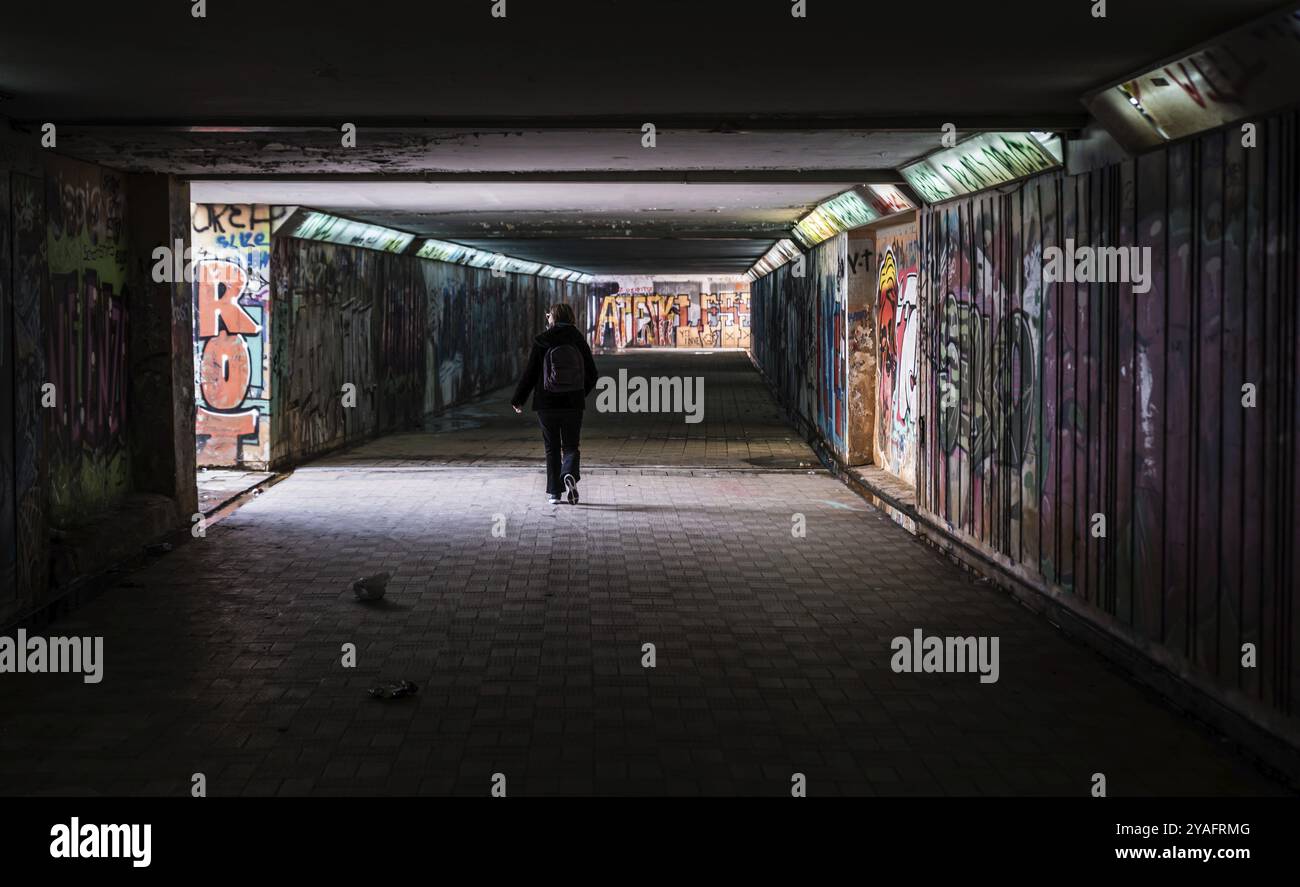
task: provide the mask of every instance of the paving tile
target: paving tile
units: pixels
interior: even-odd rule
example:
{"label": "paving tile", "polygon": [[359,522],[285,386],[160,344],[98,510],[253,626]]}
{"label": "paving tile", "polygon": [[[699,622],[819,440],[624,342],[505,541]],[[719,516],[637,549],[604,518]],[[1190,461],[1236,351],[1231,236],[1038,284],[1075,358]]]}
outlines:
{"label": "paving tile", "polygon": [[[506,773],[510,794],[789,795],[791,773],[804,772],[810,795],[1086,794],[1092,772],[1107,772],[1111,794],[1262,794],[1282,791],[1241,758],[1003,594],[955,568],[818,468],[741,354],[650,353],[598,359],[604,373],[704,375],[705,421],[688,426],[681,415],[586,415],[580,507],[546,505],[535,418],[512,414],[501,392],[428,423],[307,465],[209,528],[208,535],[151,562],[56,626],[105,637],[105,678],[97,686],[27,674],[0,679],[0,793],[188,794],[191,773],[205,772],[211,795],[488,795],[492,772]],[[893,674],[890,641],[917,628],[933,634],[999,635],[1003,665],[998,683],[980,684],[976,675]],[[353,578],[386,570],[394,574],[383,603],[359,605],[348,588]],[[382,703],[366,689],[397,678],[417,682],[417,696]],[[343,644],[356,645],[357,668],[341,667]],[[808,519],[805,539],[789,532],[796,511]],[[642,644],[655,644],[656,668],[642,668]]]}

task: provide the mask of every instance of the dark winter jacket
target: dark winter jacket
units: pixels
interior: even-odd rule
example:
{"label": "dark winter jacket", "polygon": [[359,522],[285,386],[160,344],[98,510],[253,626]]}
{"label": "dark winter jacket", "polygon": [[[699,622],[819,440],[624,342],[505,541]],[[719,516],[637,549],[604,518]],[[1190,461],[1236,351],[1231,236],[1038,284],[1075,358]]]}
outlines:
{"label": "dark winter jacket", "polygon": [[[511,400],[512,405],[522,407],[529,395],[533,392],[533,410],[570,409],[584,409],[586,396],[595,389],[599,376],[591,351],[584,337],[573,324],[557,323],[536,337],[533,344],[527,366]],[[582,353],[585,366],[584,378],[585,392],[552,393],[545,390],[542,376],[544,359],[548,349],[562,344],[573,345]]]}

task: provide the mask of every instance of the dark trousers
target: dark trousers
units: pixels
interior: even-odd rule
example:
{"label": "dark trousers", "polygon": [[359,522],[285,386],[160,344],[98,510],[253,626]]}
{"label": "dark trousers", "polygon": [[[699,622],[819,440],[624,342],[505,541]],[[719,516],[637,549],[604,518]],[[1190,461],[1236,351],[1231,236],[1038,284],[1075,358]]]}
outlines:
{"label": "dark trousers", "polygon": [[556,496],[562,495],[565,489],[563,479],[565,475],[572,474],[576,482],[580,477],[580,458],[579,443],[584,410],[579,409],[537,410],[539,421],[542,429],[546,459],[547,493]]}

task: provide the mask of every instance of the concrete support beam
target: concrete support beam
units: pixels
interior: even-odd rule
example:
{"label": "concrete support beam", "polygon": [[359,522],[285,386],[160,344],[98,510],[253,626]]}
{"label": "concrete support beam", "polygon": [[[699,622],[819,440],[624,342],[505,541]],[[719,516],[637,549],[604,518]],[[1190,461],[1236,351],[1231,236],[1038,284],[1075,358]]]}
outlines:
{"label": "concrete support beam", "polygon": [[[893,131],[910,132],[933,132],[950,122],[960,130],[979,131],[1020,130],[1065,131],[1083,128],[1089,117],[1082,111],[1023,114],[1009,113],[893,115],[827,114],[733,114],[723,111],[705,114],[578,115],[556,116],[373,116],[352,118],[360,130],[409,134],[440,134],[452,130],[479,132],[506,130],[594,131],[603,130],[639,132],[644,123],[653,122],[660,131],[741,132]],[[287,125],[284,119],[250,116],[160,120],[153,118],[55,118],[49,118],[63,127],[76,130],[132,128],[143,131],[189,133],[223,132],[280,134],[318,132],[335,136],[339,130],[338,120],[297,121]],[[19,126],[40,128],[44,118],[16,121]]]}
{"label": "concrete support beam", "polygon": [[173,176],[138,174],[127,177],[128,222],[131,252],[131,336],[130,403],[134,482],[136,491],[158,493],[173,499],[181,517],[197,512],[195,477],[195,412],[191,285],[185,281],[155,282],[152,276],[154,250],[161,246],[185,250],[190,246],[189,185]]}
{"label": "concrete support beam", "polygon": [[584,170],[476,171],[435,171],[419,173],[360,172],[356,173],[279,173],[272,170],[262,174],[235,173],[191,174],[185,177],[193,181],[209,181],[339,182],[452,183],[461,182],[490,183],[623,184],[844,184],[905,184],[906,180],[898,170],[887,168],[813,168],[809,169],[760,169],[738,170],[714,169]]}

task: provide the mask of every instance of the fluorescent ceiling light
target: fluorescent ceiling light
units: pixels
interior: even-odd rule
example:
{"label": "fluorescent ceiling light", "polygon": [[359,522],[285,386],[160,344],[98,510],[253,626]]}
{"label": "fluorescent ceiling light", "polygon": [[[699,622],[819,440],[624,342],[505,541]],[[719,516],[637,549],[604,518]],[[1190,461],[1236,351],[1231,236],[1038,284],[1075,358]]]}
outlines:
{"label": "fluorescent ceiling light", "polygon": [[995,132],[976,135],[951,148],[942,150],[902,168],[901,172],[915,191],[928,203],[935,203],[1000,185],[1061,166],[1063,154],[1060,137],[1054,134],[1037,132]]}
{"label": "fluorescent ceiling light", "polygon": [[801,254],[797,245],[791,240],[787,238],[779,241],[751,267],[744,277],[751,282],[771,272],[787,262],[792,260]]}
{"label": "fluorescent ceiling light", "polygon": [[515,258],[455,243],[426,238],[416,252],[419,257],[463,265],[545,277],[571,282],[589,283],[595,278],[579,272]]}
{"label": "fluorescent ceiling light", "polygon": [[[417,237],[409,233],[309,210],[286,234],[292,237],[397,253],[404,253]],[[589,284],[595,280],[593,275],[482,250],[456,243],[425,238],[415,253],[418,257],[474,267],[528,275],[536,275],[572,283]]]}
{"label": "fluorescent ceiling light", "polygon": [[751,267],[744,277],[751,282],[771,272],[800,255],[800,245],[806,250],[838,234],[914,208],[916,207],[898,187],[887,184],[861,186],[828,199],[817,206],[794,227],[793,232],[797,244],[789,239],[782,239]]}
{"label": "fluorescent ceiling light", "polygon": [[828,239],[841,232],[870,223],[880,217],[879,213],[872,207],[855,191],[849,191],[831,198],[816,207],[794,227],[795,238],[805,247],[811,247]]}
{"label": "fluorescent ceiling light", "polygon": [[315,211],[307,211],[302,218],[288,234],[293,237],[365,248],[394,253],[402,253],[414,239],[415,235],[379,226],[355,221]]}
{"label": "fluorescent ceiling light", "polygon": [[1296,103],[1296,84],[1300,82],[1300,9],[1290,6],[1241,26],[1182,56],[1131,76],[1084,97],[1084,104],[1095,119],[1127,152],[1136,153],[1215,128],[1261,117]]}
{"label": "fluorescent ceiling light", "polygon": [[821,203],[796,225],[793,232],[796,239],[806,248],[810,248],[842,232],[866,225],[885,217],[916,208],[901,190],[892,185],[867,185],[835,196]]}

